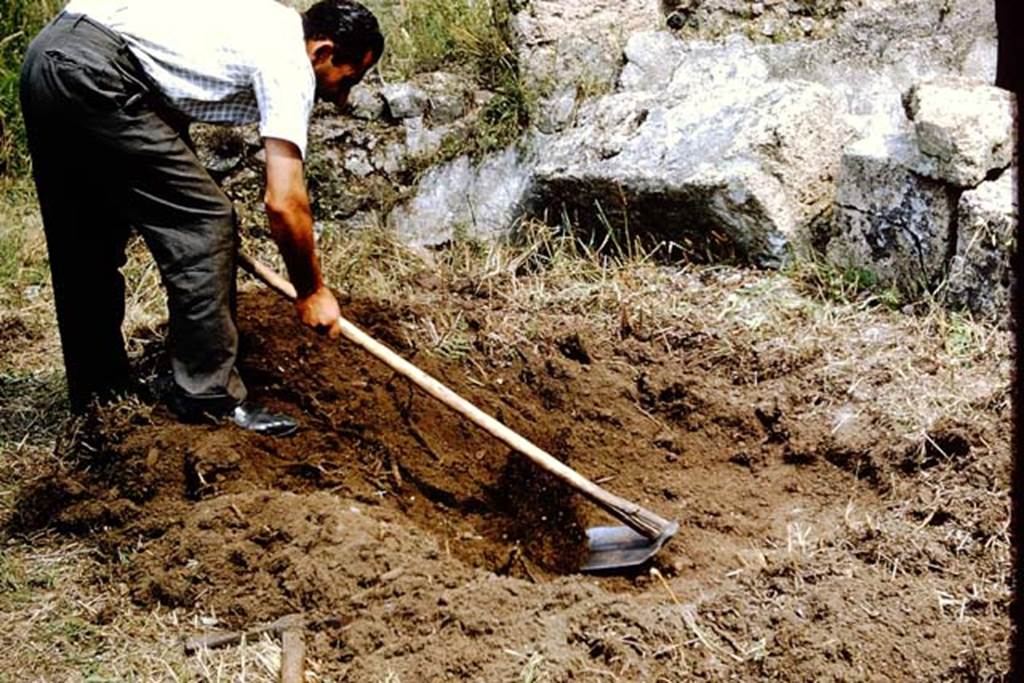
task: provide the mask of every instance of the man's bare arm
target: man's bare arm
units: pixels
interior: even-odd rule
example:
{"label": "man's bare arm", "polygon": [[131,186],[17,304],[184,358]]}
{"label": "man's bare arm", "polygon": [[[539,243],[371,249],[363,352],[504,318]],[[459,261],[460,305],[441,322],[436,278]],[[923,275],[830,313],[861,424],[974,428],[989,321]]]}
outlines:
{"label": "man's bare arm", "polygon": [[324,285],[316,253],[312,215],[304,178],[304,166],[299,150],[293,143],[281,139],[265,138],[267,184],[265,202],[271,233],[284,259],[290,278],[298,293],[296,305],[300,317],[304,323],[314,328],[330,330],[333,335],[340,331],[337,324],[340,310],[334,296]]}

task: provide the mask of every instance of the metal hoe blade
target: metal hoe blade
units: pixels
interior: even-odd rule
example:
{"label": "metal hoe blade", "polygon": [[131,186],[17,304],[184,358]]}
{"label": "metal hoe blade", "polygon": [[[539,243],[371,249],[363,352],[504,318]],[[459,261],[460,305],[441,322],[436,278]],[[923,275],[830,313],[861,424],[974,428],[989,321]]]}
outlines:
{"label": "metal hoe blade", "polygon": [[643,564],[656,554],[662,547],[678,530],[679,526],[677,522],[672,522],[656,539],[650,539],[625,526],[603,527],[593,527],[587,530],[588,542],[588,557],[586,563],[580,569],[584,572],[598,572],[629,568]]}

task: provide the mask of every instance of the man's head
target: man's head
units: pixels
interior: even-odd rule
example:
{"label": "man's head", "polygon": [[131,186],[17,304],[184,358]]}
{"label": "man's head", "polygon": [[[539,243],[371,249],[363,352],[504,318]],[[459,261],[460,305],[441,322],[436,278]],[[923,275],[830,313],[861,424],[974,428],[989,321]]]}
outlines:
{"label": "man's head", "polygon": [[384,41],[377,20],[369,10],[354,0],[323,0],[310,7],[303,15],[303,21],[307,50],[316,75],[318,98],[334,102],[340,106],[344,104],[349,91],[380,58],[384,48]]}

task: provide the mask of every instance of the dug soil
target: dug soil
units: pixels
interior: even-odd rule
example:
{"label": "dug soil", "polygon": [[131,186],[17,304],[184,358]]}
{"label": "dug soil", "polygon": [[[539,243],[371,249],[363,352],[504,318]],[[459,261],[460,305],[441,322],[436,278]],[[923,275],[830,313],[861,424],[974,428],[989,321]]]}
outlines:
{"label": "dug soil", "polygon": [[[958,593],[957,587],[999,570],[984,549],[1005,533],[1005,505],[987,498],[970,510],[931,494],[927,478],[937,471],[979,477],[975,461],[983,445],[1000,444],[1006,410],[993,408],[989,425],[947,423],[916,439],[871,414],[841,425],[820,416],[850,387],[821,383],[820,360],[809,354],[759,355],[740,345],[723,357],[715,330],[681,327],[666,335],[635,334],[626,320],[612,329],[570,314],[534,317],[529,343],[486,344],[487,331],[501,308],[465,300],[465,345],[443,344],[430,353],[412,330],[427,310],[364,300],[342,302],[348,316],[376,337],[566,463],[614,492],[679,521],[680,532],[651,564],[624,576],[583,576],[576,571],[585,553],[585,528],[611,522],[597,509],[346,341],[330,342],[299,327],[289,306],[262,292],[243,296],[240,306],[242,372],[256,400],[302,419],[302,431],[286,439],[264,438],[224,425],[180,425],[158,406],[131,400],[97,411],[61,444],[65,464],[25,490],[13,527],[21,531],[49,524],[102,546],[141,606],[184,607],[218,619],[217,628],[242,628],[298,611],[309,621],[310,658],[325,681],[482,681],[679,681],[695,677],[830,680],[970,678],[999,667],[1008,631],[1002,597]],[[901,535],[878,521],[895,514],[921,535]],[[966,540],[943,529],[966,517],[978,521]],[[1001,480],[1007,470],[1002,460],[988,469]]]}

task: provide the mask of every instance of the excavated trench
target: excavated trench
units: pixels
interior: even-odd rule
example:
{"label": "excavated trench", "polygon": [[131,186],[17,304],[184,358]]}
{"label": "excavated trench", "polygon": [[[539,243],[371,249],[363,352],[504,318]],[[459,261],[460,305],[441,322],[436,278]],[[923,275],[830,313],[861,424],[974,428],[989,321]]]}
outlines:
{"label": "excavated trench", "polygon": [[[38,510],[29,516],[57,515],[62,525],[82,531],[104,527],[113,546],[140,535],[160,544],[180,531],[183,511],[229,496],[329,493],[382,517],[426,531],[446,553],[471,566],[502,574],[540,578],[575,572],[585,556],[585,527],[610,521],[585,499],[347,342],[330,343],[296,326],[288,306],[264,295],[245,298],[241,309],[242,369],[256,399],[302,418],[304,429],[291,439],[267,439],[232,429],[177,424],[158,408],[124,406],[99,414],[82,439],[91,453],[86,470],[73,474],[68,490],[51,495],[57,510]],[[346,309],[369,332],[538,445],[611,490],[682,522],[681,535],[657,561],[670,565],[681,556],[693,557],[692,541],[720,523],[729,532],[741,521],[710,521],[693,510],[709,507],[709,467],[731,481],[737,471],[758,469],[769,452],[784,447],[775,417],[758,408],[768,396],[751,396],[749,404],[735,399],[732,380],[669,362],[667,356],[699,339],[673,339],[660,345],[627,337],[614,349],[591,350],[593,330],[561,328],[554,319],[546,343],[511,349],[501,357],[461,363],[414,351],[404,333],[401,321],[415,319],[416,310],[383,311],[366,302],[348,302]]]}
{"label": "excavated trench", "polygon": [[[65,466],[24,491],[15,525],[20,531],[50,524],[63,532],[85,535],[120,563],[118,572],[139,604],[181,607],[217,615],[222,625],[239,626],[297,611],[317,617],[314,652],[348,669],[351,681],[406,652],[418,671],[435,632],[449,632],[448,655],[471,675],[479,669],[481,640],[528,637],[537,615],[551,609],[577,624],[579,610],[597,610],[593,619],[625,619],[617,595],[633,596],[627,621],[649,635],[665,631],[663,607],[644,581],[646,566],[626,577],[573,577],[585,552],[585,527],[610,522],[601,511],[347,342],[329,342],[299,327],[289,306],[261,292],[241,297],[242,371],[257,401],[302,417],[303,429],[294,437],[271,440],[228,427],[180,425],[159,409],[131,400],[103,410],[71,431]],[[877,487],[853,485],[858,476],[868,481],[881,453],[901,438],[878,425],[838,448],[828,446],[830,427],[791,418],[794,403],[812,401],[817,389],[801,370],[816,359],[796,354],[762,356],[742,350],[723,358],[714,330],[693,330],[642,339],[625,326],[611,335],[576,319],[540,315],[533,341],[488,348],[478,339],[454,359],[418,352],[406,334],[423,312],[410,305],[391,309],[370,301],[346,301],[342,307],[359,325],[472,401],[596,482],[681,524],[679,535],[656,557],[654,566],[686,587],[715,585],[745,559],[768,538],[784,538],[794,520],[810,515],[841,518],[836,501],[876,505]],[[562,646],[568,657],[598,657],[583,625]],[[470,301],[465,310],[469,330],[480,327]],[[462,671],[450,661],[432,672]]]}

